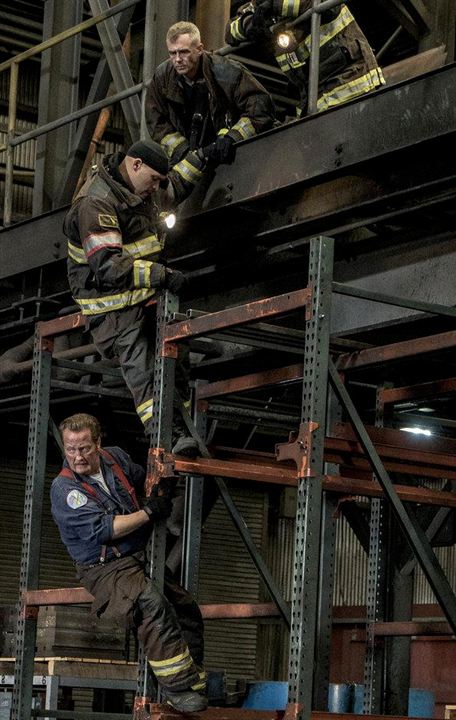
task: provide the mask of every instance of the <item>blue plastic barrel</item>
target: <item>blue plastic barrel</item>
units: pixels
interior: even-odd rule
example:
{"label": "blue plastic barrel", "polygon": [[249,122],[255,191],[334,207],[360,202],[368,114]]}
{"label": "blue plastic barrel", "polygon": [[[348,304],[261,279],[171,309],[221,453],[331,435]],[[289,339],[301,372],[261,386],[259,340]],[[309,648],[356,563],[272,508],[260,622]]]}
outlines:
{"label": "blue plastic barrel", "polygon": [[348,684],[331,683],[329,686],[328,705],[328,711],[332,713],[345,713],[350,712],[351,698],[351,686]]}
{"label": "blue plastic barrel", "polygon": [[288,699],[288,683],[284,681],[258,681],[250,685],[248,694],[243,704],[243,708],[259,710],[285,710]]}
{"label": "blue plastic barrel", "polygon": [[353,708],[352,712],[355,714],[363,714],[364,690],[364,684],[358,684],[354,683],[353,686]]}
{"label": "blue plastic barrel", "polygon": [[409,688],[408,717],[430,718],[434,718],[435,702],[435,696],[433,692],[425,689]]}

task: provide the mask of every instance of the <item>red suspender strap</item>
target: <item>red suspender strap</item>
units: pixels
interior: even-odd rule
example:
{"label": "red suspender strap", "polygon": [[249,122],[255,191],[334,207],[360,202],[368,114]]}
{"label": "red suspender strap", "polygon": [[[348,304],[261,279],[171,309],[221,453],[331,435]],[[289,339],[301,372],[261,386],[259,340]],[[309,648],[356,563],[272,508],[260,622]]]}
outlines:
{"label": "red suspender strap", "polygon": [[[85,491],[90,495],[100,504],[102,504],[101,500],[98,496],[96,490],[92,486],[85,482],[80,482]],[[59,475],[70,479],[74,479],[74,473],[70,468],[64,467],[60,471]]]}
{"label": "red suspender strap", "polygon": [[115,460],[112,455],[105,450],[100,448],[99,452],[104,459],[112,463],[112,468],[115,475],[118,478],[122,485],[129,495],[136,509],[136,510],[140,510],[140,506],[138,501],[134,487],[130,483],[124,472],[120,466]]}

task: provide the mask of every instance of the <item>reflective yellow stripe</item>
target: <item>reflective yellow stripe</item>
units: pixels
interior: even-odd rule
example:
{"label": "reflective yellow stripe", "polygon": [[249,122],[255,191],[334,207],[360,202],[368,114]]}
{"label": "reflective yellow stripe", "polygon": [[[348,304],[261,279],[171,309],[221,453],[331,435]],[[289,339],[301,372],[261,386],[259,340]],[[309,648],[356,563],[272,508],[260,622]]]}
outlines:
{"label": "reflective yellow stripe", "polygon": [[83,315],[92,315],[104,313],[117,310],[144,302],[155,294],[155,290],[150,288],[145,288],[125,292],[114,295],[97,298],[74,298],[80,307]]}
{"label": "reflective yellow stripe", "polygon": [[153,412],[153,399],[151,398],[146,401],[140,405],[136,407],[136,411],[142,422],[144,424],[152,418]]}
{"label": "reflective yellow stripe", "polygon": [[205,671],[203,670],[204,671],[199,671],[199,680],[195,684],[191,686],[191,689],[195,691],[201,690],[205,690],[206,689],[207,681],[207,675]]}
{"label": "reflective yellow stripe", "polygon": [[[335,20],[320,27],[320,47],[323,46],[338,34],[354,20],[354,17],[347,7],[348,6],[343,5],[339,14],[335,19]],[[308,46],[310,49],[310,34],[306,40],[308,42]]]}
{"label": "reflective yellow stripe", "polygon": [[87,265],[87,262],[84,250],[81,248],[68,241],[68,255],[75,263]]}
{"label": "reflective yellow stripe", "polygon": [[334,88],[321,96],[318,100],[317,106],[318,112],[340,104],[371,91],[385,83],[381,69],[377,68],[372,70],[360,77]]}
{"label": "reflective yellow stripe", "polygon": [[164,136],[160,142],[160,143],[164,148],[169,158],[171,158],[176,149],[183,143],[186,142],[186,138],[182,134],[178,132],[173,132],[175,133],[170,133]]}
{"label": "reflective yellow stripe", "polygon": [[154,674],[158,677],[164,677],[172,675],[176,675],[184,670],[185,670],[192,666],[193,662],[192,658],[188,658],[185,662],[182,662],[168,669],[154,669]]}
{"label": "reflective yellow stripe", "polygon": [[154,668],[165,667],[177,663],[186,658],[189,657],[189,650],[187,647],[184,652],[171,658],[163,660],[149,660],[150,666]]}
{"label": "reflective yellow stripe", "polygon": [[298,17],[300,13],[300,0],[283,0],[281,15],[284,17]]}
{"label": "reflective yellow stripe", "polygon": [[242,41],[246,39],[246,37],[241,30],[241,18],[236,18],[231,24],[230,28],[230,32],[234,39],[239,40],[237,41]]}
{"label": "reflective yellow stripe", "polygon": [[186,182],[190,182],[192,184],[196,184],[202,176],[202,172],[191,164],[187,159],[185,159],[180,161],[180,162],[173,166],[172,170],[175,170]]}
{"label": "reflective yellow stripe", "polygon": [[217,134],[219,135],[217,136],[222,136],[227,134],[229,132],[229,128],[224,127],[219,130]]}
{"label": "reflective yellow stripe", "polygon": [[256,133],[255,129],[251,121],[248,117],[241,117],[237,123],[232,126],[231,130],[237,131],[241,136],[244,140],[255,135]]}
{"label": "reflective yellow stripe", "polygon": [[149,255],[159,253],[164,247],[155,234],[149,236],[134,242],[123,245],[123,250],[134,257],[145,257]]}
{"label": "reflective yellow stripe", "polygon": [[153,262],[146,260],[134,260],[133,265],[133,278],[135,287],[140,288],[150,288],[151,282],[150,280],[151,276],[151,271],[153,264]]}

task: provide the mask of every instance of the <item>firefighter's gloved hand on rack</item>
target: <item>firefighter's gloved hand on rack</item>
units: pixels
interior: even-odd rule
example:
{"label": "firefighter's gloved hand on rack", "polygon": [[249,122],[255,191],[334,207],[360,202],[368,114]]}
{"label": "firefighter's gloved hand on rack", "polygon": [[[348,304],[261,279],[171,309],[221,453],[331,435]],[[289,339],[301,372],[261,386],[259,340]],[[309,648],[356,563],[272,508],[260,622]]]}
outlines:
{"label": "firefighter's gloved hand on rack", "polygon": [[171,514],[173,507],[172,500],[169,493],[158,495],[158,485],[152,491],[151,495],[147,498],[143,506],[143,510],[147,513],[151,521],[155,522],[163,519],[167,519]]}
{"label": "firefighter's gloved hand on rack", "polygon": [[198,151],[201,157],[211,160],[217,164],[230,164],[234,161],[236,149],[234,143],[234,139],[228,135],[222,135],[217,137],[216,141]]}
{"label": "firefighter's gloved hand on rack", "polygon": [[150,280],[152,288],[165,288],[177,295],[182,292],[188,283],[187,279],[183,273],[178,270],[173,270],[159,263],[154,263],[151,270]]}

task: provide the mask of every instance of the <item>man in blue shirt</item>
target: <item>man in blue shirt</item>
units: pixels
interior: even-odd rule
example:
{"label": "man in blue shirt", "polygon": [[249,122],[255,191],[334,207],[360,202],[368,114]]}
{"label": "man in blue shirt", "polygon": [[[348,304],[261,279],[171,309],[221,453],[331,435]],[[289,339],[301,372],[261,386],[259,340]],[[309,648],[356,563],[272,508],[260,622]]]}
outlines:
{"label": "man in blue shirt", "polygon": [[193,712],[204,710],[208,702],[202,692],[206,686],[203,665],[203,623],[198,605],[184,589],[166,575],[163,595],[156,589],[146,574],[144,550],[151,530],[151,523],[170,517],[172,507],[169,496],[150,495],[141,506],[136,495],[142,495],[145,473],[120,447],[101,448],[99,423],[93,416],[81,413],[65,419],[60,426],[65,458],[62,470],[52,483],[51,492],[52,513],[63,541],[76,566],[78,579],[94,597],[92,611],[100,616],[122,621],[136,626],[151,668],[168,703],[178,711]]}

